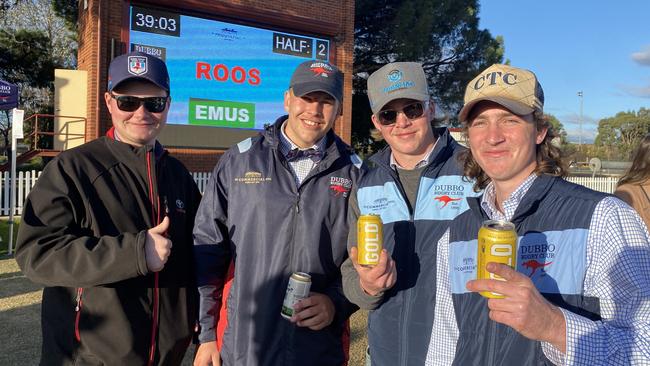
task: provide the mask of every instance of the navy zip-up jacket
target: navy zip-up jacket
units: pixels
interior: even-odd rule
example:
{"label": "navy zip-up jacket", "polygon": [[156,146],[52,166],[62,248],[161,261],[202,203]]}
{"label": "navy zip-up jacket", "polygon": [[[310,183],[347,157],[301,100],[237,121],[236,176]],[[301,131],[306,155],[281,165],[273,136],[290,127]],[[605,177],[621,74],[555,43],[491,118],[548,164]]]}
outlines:
{"label": "navy zip-up jacket", "polygon": [[[465,197],[477,195],[472,188],[473,183],[463,180],[461,168],[458,161],[458,154],[464,149],[450,135],[447,129],[437,129],[438,140],[420,179],[416,202],[413,208],[408,205],[402,186],[394,169],[390,167],[390,148],[386,148],[369,159],[375,166],[360,180],[356,196],[359,214],[378,214],[382,218],[384,247],[396,262],[397,283],[387,291],[376,305],[368,306],[367,296],[360,287],[358,275],[352,266],[351,261],[347,260],[342,269],[345,294],[350,300],[363,308],[371,309],[368,322],[368,341],[373,366],[390,365],[424,365],[433,322],[433,307],[436,291],[436,249],[438,241],[454,218],[469,209]],[[351,214],[350,222],[356,222],[357,217]],[[356,246],[355,242],[347,246]]]}
{"label": "navy zip-up jacket", "polygon": [[[561,178],[543,175],[535,180],[514,214],[512,221],[515,225],[518,236],[517,270],[529,276],[542,295],[550,302],[557,306],[593,320],[600,320],[599,299],[583,296],[583,281],[586,270],[586,252],[589,227],[595,207],[606,195],[566,181]],[[466,289],[465,284],[476,276],[477,250],[477,234],[482,222],[488,219],[480,205],[480,197],[469,198],[470,209],[453,222],[450,228],[450,276],[453,302],[459,334],[454,365],[553,365],[543,354],[540,342],[527,339],[510,327],[490,320],[487,299]]]}
{"label": "navy zip-up jacket", "polygon": [[[200,322],[202,327],[200,342],[218,339],[223,365],[342,365],[347,360],[347,318],[357,309],[342,296],[340,266],[347,257],[346,242],[348,227],[346,219],[349,193],[359,176],[361,161],[331,130],[328,134],[325,156],[298,187],[287,161],[279,149],[280,127],[287,117],[282,117],[260,135],[242,142],[227,151],[216,166],[206,189],[197,216],[194,232],[198,282],[201,295]],[[335,319],[328,327],[318,331],[296,326],[281,316],[280,312],[290,275],[297,271],[309,273],[312,279],[311,291],[329,295],[336,308]]]}

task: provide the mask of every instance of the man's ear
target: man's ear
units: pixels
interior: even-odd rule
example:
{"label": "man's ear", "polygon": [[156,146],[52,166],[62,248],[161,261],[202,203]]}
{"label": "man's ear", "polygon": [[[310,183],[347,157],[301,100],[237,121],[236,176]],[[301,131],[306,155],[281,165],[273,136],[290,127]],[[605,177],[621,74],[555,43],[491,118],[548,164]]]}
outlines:
{"label": "man's ear", "polygon": [[284,94],[284,102],[283,104],[285,112],[289,113],[290,101],[291,93],[291,89],[287,90],[286,90]]}

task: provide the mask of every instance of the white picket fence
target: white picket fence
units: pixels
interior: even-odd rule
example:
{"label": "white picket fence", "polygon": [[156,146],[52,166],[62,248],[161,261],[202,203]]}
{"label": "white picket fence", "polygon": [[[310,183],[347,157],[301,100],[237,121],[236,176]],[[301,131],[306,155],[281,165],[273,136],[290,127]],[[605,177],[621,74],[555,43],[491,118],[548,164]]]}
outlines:
{"label": "white picket fence", "polygon": [[[30,171],[22,172],[17,172],[16,209],[14,213],[20,215],[26,198],[41,173],[40,171]],[[613,193],[615,189],[618,178],[614,177],[568,177],[567,180],[590,188],[599,191],[607,193]],[[9,172],[3,172],[1,176],[0,203],[0,215],[5,216],[9,215],[10,211],[10,183]],[[211,173],[205,172],[196,172],[191,174],[198,185],[200,192],[204,191]]]}

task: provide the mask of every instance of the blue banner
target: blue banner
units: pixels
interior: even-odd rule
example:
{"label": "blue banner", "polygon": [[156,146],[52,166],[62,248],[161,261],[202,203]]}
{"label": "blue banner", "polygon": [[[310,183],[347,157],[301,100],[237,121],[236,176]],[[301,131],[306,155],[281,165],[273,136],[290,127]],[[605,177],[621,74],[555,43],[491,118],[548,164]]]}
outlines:
{"label": "blue banner", "polygon": [[18,104],[18,99],[19,91],[18,86],[4,81],[0,80],[0,110],[7,110],[17,108]]}

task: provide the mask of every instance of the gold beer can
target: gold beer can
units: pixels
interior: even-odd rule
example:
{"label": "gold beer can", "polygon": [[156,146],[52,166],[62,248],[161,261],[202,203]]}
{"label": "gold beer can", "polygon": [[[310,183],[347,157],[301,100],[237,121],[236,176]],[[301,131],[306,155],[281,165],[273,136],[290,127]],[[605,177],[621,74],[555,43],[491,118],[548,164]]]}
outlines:
{"label": "gold beer can", "polygon": [[368,214],[370,215],[362,215],[358,218],[357,231],[357,235],[358,263],[365,266],[373,266],[378,264],[381,251],[383,247],[383,225],[379,215]]}
{"label": "gold beer can", "polygon": [[[492,279],[504,281],[504,278],[487,271],[486,266],[488,262],[493,262],[505,264],[516,270],[517,234],[513,223],[501,220],[486,220],[482,225],[478,233],[478,252],[477,279]],[[505,298],[501,294],[485,291],[479,293],[483,296],[489,298]]]}

